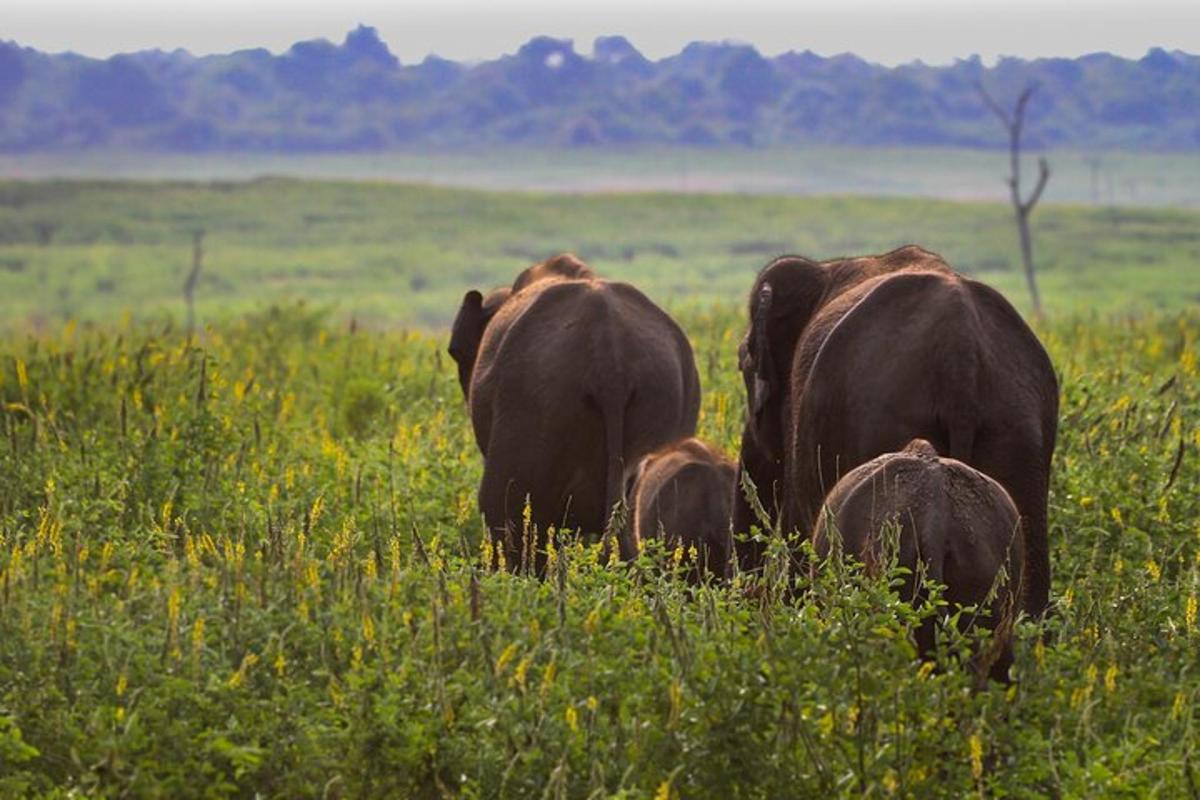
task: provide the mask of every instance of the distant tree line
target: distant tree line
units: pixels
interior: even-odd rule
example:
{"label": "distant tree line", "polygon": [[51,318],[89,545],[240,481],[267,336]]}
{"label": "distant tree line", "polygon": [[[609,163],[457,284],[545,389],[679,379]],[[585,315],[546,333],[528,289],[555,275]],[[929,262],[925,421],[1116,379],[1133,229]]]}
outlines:
{"label": "distant tree line", "polygon": [[431,56],[417,64],[402,64],[370,27],[358,27],[340,45],[323,40],[300,42],[278,56],[262,48],[200,58],[183,51],[146,51],[99,60],[71,54],[50,55],[12,43],[0,43],[0,150],[19,151],[130,147],[180,152],[214,151],[283,152],[366,151],[401,147],[449,149],[499,144],[577,147],[638,145],[760,146],[805,144],[1007,146],[974,88],[983,81],[1000,97],[1015,96],[1031,82],[1041,87],[1028,104],[1027,148],[1200,149],[1200,56],[1154,49],[1137,61],[1100,53],[1073,59],[1003,59],[989,68],[976,56],[939,68],[916,63],[889,68],[846,54],[826,58],[804,50],[766,59],[748,44],[692,43],[675,56],[651,62],[621,36],[597,38],[589,55],[579,54],[569,41],[538,36],[510,55],[470,66]]}

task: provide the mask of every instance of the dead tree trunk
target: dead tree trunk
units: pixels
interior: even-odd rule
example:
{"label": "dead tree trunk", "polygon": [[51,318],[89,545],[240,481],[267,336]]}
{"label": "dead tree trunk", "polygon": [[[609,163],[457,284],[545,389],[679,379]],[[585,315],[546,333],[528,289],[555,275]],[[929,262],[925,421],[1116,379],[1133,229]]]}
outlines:
{"label": "dead tree trunk", "polygon": [[1040,198],[1050,175],[1050,170],[1045,157],[1039,158],[1039,175],[1033,191],[1026,199],[1022,200],[1020,186],[1020,142],[1027,104],[1037,86],[1031,83],[1022,91],[1011,115],[993,99],[980,82],[976,86],[988,108],[1002,121],[1009,134],[1010,158],[1010,175],[1008,182],[1019,235],[1024,275],[1031,298],[1034,314],[1041,317],[1042,309],[1036,279],[1032,248],[1032,240],[1029,228],[1029,216]]}
{"label": "dead tree trunk", "polygon": [[193,258],[191,271],[188,275],[183,288],[183,292],[187,311],[186,324],[187,338],[190,343],[193,336],[195,319],[194,310],[194,293],[202,269],[203,255],[203,240],[206,232],[202,229],[194,232],[193,237]]}

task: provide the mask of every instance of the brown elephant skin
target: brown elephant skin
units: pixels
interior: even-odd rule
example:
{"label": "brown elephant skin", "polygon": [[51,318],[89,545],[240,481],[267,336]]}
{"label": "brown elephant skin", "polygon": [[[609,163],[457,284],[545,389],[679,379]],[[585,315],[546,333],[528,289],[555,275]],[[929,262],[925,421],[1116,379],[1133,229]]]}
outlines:
{"label": "brown elephant skin", "polygon": [[[815,551],[821,559],[828,556],[838,536],[844,553],[862,562],[869,573],[877,575],[883,567],[885,532],[890,524],[898,533],[897,564],[910,570],[899,596],[911,602],[922,594],[919,575],[944,585],[949,612],[966,605],[987,611],[978,622],[994,633],[990,645],[972,655],[977,672],[1005,682],[1013,659],[1011,625],[1021,605],[1023,551],[1018,511],[1005,489],[994,480],[960,461],[940,457],[929,443],[920,439],[910,442],[903,451],[879,456],[849,472],[830,492],[812,535]],[[931,654],[935,645],[935,619],[927,619],[917,633],[917,645],[923,655]],[[963,613],[959,621],[964,633],[980,614]],[[998,580],[1003,570],[1008,578]]]}
{"label": "brown elephant skin", "polygon": [[[1058,381],[1045,350],[1019,314],[996,290],[954,273],[938,255],[912,245],[878,256],[817,262],[793,256],[776,259],[759,274],[750,297],[750,327],[738,351],[750,408],[743,436],[734,511],[734,532],[747,532],[756,519],[740,487],[743,471],[757,488],[760,501],[786,532],[810,532],[827,491],[846,473],[878,455],[899,450],[915,437],[929,441],[938,451],[973,466],[1000,482],[1021,512],[1026,561],[1026,609],[1038,616],[1048,607],[1050,579],[1047,537],[1047,506],[1050,464],[1057,435]],[[757,542],[738,541],[738,556],[744,567],[755,568],[761,556]]]}
{"label": "brown elephant skin", "polygon": [[639,547],[647,539],[661,537],[669,551],[681,546],[690,559],[690,549],[695,548],[697,561],[688,572],[689,581],[698,582],[705,572],[715,580],[728,579],[732,541],[730,532],[732,489],[736,468],[734,463],[700,440],[691,437],[660,449],[642,459],[629,495],[634,526],[634,537]]}
{"label": "brown elephant skin", "polygon": [[[485,462],[478,503],[496,544],[502,547],[510,570],[534,563],[539,573],[544,566],[543,540],[550,525],[599,534],[608,529],[613,508],[623,499],[625,479],[641,458],[667,442],[693,435],[699,411],[699,380],[690,343],[673,320],[635,288],[624,283],[601,280],[579,259],[567,253],[524,270],[510,289],[495,290],[485,299],[476,291],[467,292],[454,323],[450,347],[469,408],[476,440]],[[621,555],[631,559],[637,552],[629,525],[617,530]],[[522,517],[527,502],[540,540],[531,548]]]}

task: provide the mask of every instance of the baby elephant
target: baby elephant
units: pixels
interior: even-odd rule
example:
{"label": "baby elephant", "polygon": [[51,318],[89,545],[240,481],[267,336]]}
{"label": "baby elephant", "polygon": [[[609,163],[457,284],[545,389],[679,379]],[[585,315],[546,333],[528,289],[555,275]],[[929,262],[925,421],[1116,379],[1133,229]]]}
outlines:
{"label": "baby elephant", "polygon": [[704,571],[715,579],[724,580],[728,575],[731,546],[731,504],[735,465],[707,444],[695,438],[687,438],[668,445],[644,457],[639,464],[629,495],[635,542],[662,535],[668,551],[681,546],[690,558],[690,550],[695,547],[697,562],[689,572],[689,581],[699,582]]}
{"label": "baby elephant", "polygon": [[[927,441],[915,438],[901,452],[884,454],[851,471],[838,482],[825,501],[825,509],[812,535],[818,556],[828,555],[832,531],[840,533],[845,552],[861,560],[869,572],[879,572],[882,558],[881,529],[891,523],[899,528],[898,562],[912,571],[900,595],[911,602],[918,594],[918,559],[928,577],[944,585],[949,608],[971,605],[990,611],[981,624],[995,633],[990,646],[972,657],[972,667],[981,678],[986,670],[998,681],[1006,681],[1013,658],[1011,635],[1013,619],[1022,605],[1021,589],[1024,558],[1018,511],[1008,493],[995,480],[959,461],[940,457]],[[930,618],[917,633],[917,645],[926,656],[934,649],[934,621]],[[988,599],[1002,569],[1007,571],[1007,581]],[[963,614],[964,627],[970,626],[969,614]]]}

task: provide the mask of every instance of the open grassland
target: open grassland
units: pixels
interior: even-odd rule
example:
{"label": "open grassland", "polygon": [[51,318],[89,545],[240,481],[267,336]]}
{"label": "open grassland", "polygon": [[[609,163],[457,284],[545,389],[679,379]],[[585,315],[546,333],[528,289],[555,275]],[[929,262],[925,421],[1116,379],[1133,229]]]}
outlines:
{"label": "open grassland", "polygon": [[[439,327],[450,321],[466,288],[507,284],[519,269],[554,252],[574,250],[606,276],[631,280],[657,300],[677,307],[740,303],[755,271],[772,257],[790,251],[821,258],[887,250],[912,241],[941,253],[955,266],[996,286],[1023,308],[1026,296],[1018,274],[1016,235],[1007,205],[907,199],[648,194],[576,195],[493,193],[377,183],[328,183],[274,179],[242,183],[0,182],[0,328],[58,327],[67,319],[111,323],[126,309],[142,320],[181,315],[183,283],[190,267],[192,231],[206,230],[204,268],[196,294],[198,317],[205,322],[298,298],[375,325]],[[1051,314],[1186,308],[1200,299],[1200,211],[1039,206],[1033,224],[1043,291]]]}
{"label": "open grassland", "polygon": [[[237,180],[270,175],[329,180],[392,180],[477,189],[565,192],[629,191],[724,192],[815,195],[838,194],[1000,201],[1007,199],[1007,151],[936,147],[844,147],[814,146],[786,148],[604,148],[550,149],[506,148],[456,152],[406,151],[330,154],[177,154],[117,151],[0,155],[0,177],[27,179],[71,178],[165,180]],[[1200,208],[1200,153],[1051,151],[1045,154],[1054,172],[1046,192],[1047,202],[1101,205]],[[1004,145],[1003,131],[997,126],[996,145]]]}
{"label": "open grassland", "polygon": [[[1019,625],[1015,685],[974,692],[948,651],[939,669],[921,668],[908,637],[923,609],[906,608],[880,583],[833,564],[819,571],[803,607],[780,600],[777,559],[767,581],[692,591],[671,575],[673,554],[651,555],[631,567],[604,564],[598,546],[565,537],[553,557],[548,581],[487,571],[472,494],[481,468],[443,340],[425,334],[364,330],[293,308],[220,323],[190,343],[164,324],[138,321],[7,336],[0,349],[0,796],[529,797],[1188,797],[1197,795],[1200,554],[1200,318],[1195,311],[1156,312],[1134,321],[1053,321],[1039,328],[1063,380],[1062,424],[1050,503],[1055,612],[1043,640],[1033,623]],[[675,275],[722,235],[750,239],[786,229],[802,243],[826,234],[794,204],[724,198],[560,200],[282,184],[233,190],[225,205],[209,199],[223,189],[61,187],[63,218],[91,209],[53,249],[119,248],[82,240],[116,218],[99,198],[140,210],[126,231],[147,250],[113,279],[167,272],[178,248],[169,233],[186,227],[181,212],[227,222],[226,245],[248,269],[283,270],[304,257],[350,267],[364,246],[439,285],[498,279],[511,259],[488,248],[546,237],[546,247],[579,246],[566,222],[586,220],[591,242],[678,241]],[[742,315],[732,308],[682,313],[704,380],[702,433],[731,451],[744,409],[734,362]],[[986,209],[836,201],[899,231],[921,218],[931,231],[953,231],[955,213],[980,223],[970,232],[999,249],[1003,224]],[[308,192],[338,193],[345,232],[336,248],[319,250],[332,221],[315,221],[284,241],[285,224],[317,205]],[[359,245],[384,227],[390,209],[425,217],[396,227],[426,233],[420,256],[407,255],[397,239]],[[214,232],[213,269],[253,295],[262,278],[235,274]],[[1138,217],[1126,230],[1185,230],[1184,218]],[[1075,227],[1098,222],[1082,211],[1048,210],[1044,222]],[[236,221],[248,215],[276,222],[255,233],[237,250]],[[1077,248],[1134,247],[1100,229]],[[762,223],[748,231],[717,221],[719,210]],[[469,204],[456,224],[433,213],[445,203]],[[255,262],[272,244],[287,253],[271,266]],[[665,265],[649,279],[660,293],[672,285]],[[1168,259],[1189,243],[1144,247]],[[395,309],[422,309],[398,291]]]}

